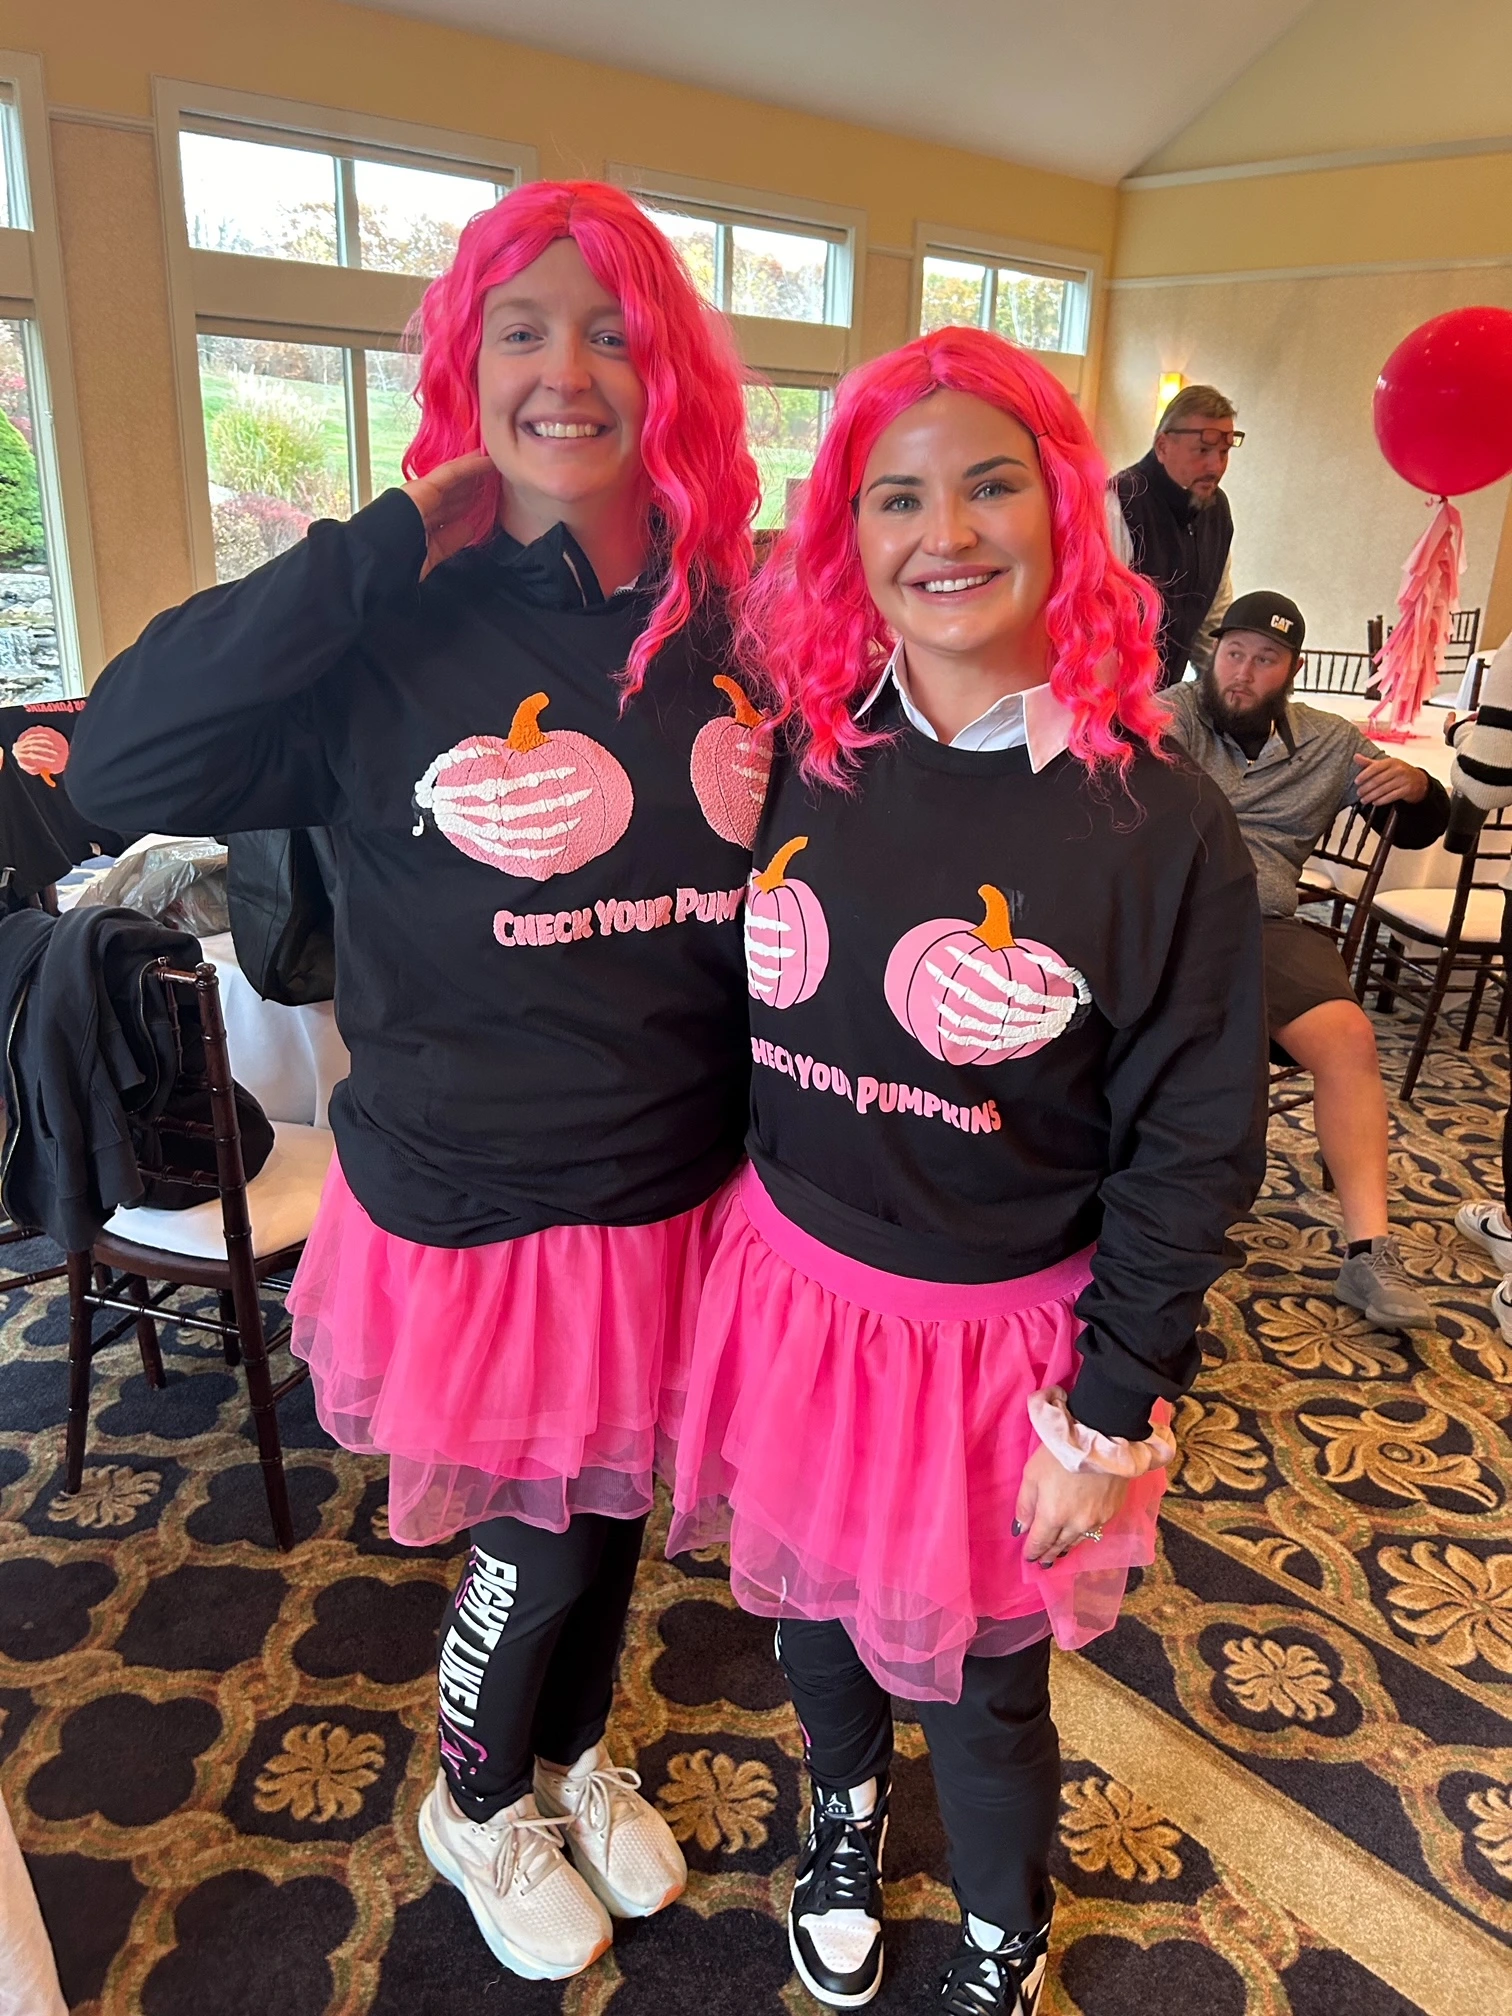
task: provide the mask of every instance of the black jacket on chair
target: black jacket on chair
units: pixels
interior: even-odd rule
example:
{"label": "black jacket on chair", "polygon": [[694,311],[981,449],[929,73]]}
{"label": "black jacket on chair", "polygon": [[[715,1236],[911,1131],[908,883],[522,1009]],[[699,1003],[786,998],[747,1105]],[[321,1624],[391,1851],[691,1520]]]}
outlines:
{"label": "black jacket on chair", "polygon": [[[3,1019],[7,1137],[0,1177],[0,1201],[15,1223],[41,1228],[68,1251],[88,1250],[116,1208],[148,1203],[163,1209],[203,1202],[209,1193],[180,1184],[145,1181],[139,1160],[153,1161],[157,1125],[173,1112],[181,1063],[200,1064],[186,1052],[198,1032],[174,1023],[162,990],[144,983],[146,969],[165,956],[180,970],[200,962],[199,941],[127,909],[87,908],[57,918],[31,910],[0,919],[0,1015]],[[259,1169],[272,1146],[272,1129],[244,1093],[239,1095],[247,1175]],[[207,1142],[198,1166],[213,1169],[213,1148]],[[207,1094],[192,1096],[209,1118]]]}

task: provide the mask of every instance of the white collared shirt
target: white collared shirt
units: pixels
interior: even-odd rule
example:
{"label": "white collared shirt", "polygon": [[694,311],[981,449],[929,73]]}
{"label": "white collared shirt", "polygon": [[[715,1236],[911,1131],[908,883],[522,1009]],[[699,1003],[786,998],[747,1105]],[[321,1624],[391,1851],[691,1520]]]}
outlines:
{"label": "white collared shirt", "polygon": [[[981,753],[1026,746],[1032,771],[1036,774],[1067,748],[1073,715],[1054,695],[1048,683],[1005,695],[959,731],[948,746]],[[877,684],[857,711],[862,716],[874,705],[890,681],[896,686],[904,715],[911,725],[930,740],[940,741],[936,731],[914,703],[908,689],[903,645],[899,642]]]}

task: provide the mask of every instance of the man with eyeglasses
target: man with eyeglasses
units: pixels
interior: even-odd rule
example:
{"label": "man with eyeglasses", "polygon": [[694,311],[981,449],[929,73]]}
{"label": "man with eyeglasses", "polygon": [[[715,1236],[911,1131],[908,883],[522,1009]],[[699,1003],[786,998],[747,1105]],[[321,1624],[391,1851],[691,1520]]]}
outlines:
{"label": "man with eyeglasses", "polygon": [[1108,521],[1115,552],[1136,571],[1149,577],[1160,590],[1165,609],[1159,640],[1163,686],[1181,682],[1190,661],[1200,672],[1210,663],[1219,622],[1233,597],[1229,569],[1233,524],[1229,503],[1220,486],[1231,453],[1245,438],[1235,426],[1236,407],[1213,386],[1189,385],[1176,395],[1163,412],[1149,453],[1114,477],[1108,495]]}

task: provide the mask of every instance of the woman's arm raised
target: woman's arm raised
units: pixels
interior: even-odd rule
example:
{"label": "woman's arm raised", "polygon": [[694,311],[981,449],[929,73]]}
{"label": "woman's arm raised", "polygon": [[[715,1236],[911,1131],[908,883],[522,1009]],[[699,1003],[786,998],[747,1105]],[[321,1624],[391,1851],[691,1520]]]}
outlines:
{"label": "woman's arm raised", "polygon": [[341,817],[341,791],[330,765],[320,689],[376,617],[412,604],[422,575],[466,540],[469,511],[492,470],[485,457],[469,456],[376,501],[346,523],[318,521],[297,546],[244,579],[205,591],[159,617],[101,674],[74,734],[68,777],[69,794],[85,815],[121,829],[194,833],[333,824]]}

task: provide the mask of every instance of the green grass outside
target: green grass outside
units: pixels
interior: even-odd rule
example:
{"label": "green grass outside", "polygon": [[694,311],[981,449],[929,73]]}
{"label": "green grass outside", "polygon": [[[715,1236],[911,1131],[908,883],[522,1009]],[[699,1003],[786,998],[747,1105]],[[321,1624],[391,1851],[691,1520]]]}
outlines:
{"label": "green grass outside", "polygon": [[[414,431],[417,410],[405,394],[369,390],[369,429],[374,493],[402,481],[401,460]],[[343,386],[292,379],[276,381],[288,395],[315,416],[319,424],[323,467],[344,482],[347,470],[347,419]],[[763,496],[755,523],[759,530],[782,527],[787,480],[807,476],[812,463],[812,450],[801,445],[775,444],[755,448]],[[207,436],[214,417],[233,395],[231,380],[223,374],[201,373],[201,389]]]}
{"label": "green grass outside", "polygon": [[[369,430],[373,487],[375,492],[403,481],[400,464],[414,431],[418,411],[405,395],[369,390]],[[320,384],[294,379],[275,380],[282,390],[318,419],[324,469],[344,482],[348,471],[347,424],[344,388],[339,384]],[[202,401],[208,442],[211,422],[232,395],[231,379],[222,374],[201,372]]]}

